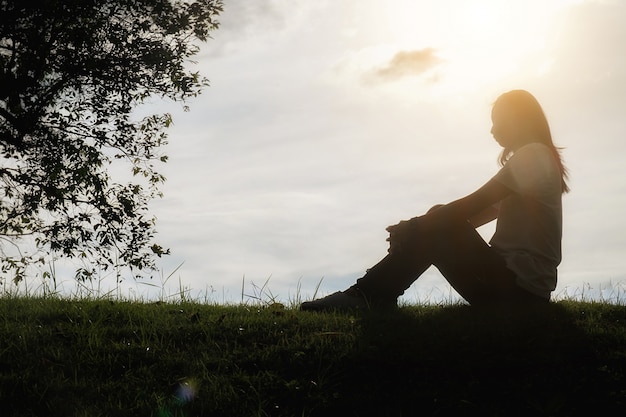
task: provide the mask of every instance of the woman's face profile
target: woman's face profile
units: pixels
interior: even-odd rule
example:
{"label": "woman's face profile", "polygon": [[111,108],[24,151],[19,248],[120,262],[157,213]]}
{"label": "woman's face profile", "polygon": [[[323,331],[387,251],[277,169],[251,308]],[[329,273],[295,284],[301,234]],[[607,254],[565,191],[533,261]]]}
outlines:
{"label": "woman's face profile", "polygon": [[501,105],[494,105],[491,115],[492,123],[491,133],[496,141],[504,148],[514,149],[517,141],[516,139],[519,134],[519,131],[516,120],[513,116],[511,112]]}

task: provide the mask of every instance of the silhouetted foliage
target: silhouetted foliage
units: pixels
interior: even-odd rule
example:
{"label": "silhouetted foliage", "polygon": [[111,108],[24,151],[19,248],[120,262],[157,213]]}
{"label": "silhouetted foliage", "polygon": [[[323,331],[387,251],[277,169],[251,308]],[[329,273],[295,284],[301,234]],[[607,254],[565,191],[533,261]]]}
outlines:
{"label": "silhouetted foliage", "polygon": [[[46,0],[26,1],[0,1],[0,182],[0,244],[3,274],[10,273],[14,282],[23,279],[27,267],[59,256],[83,258],[85,266],[77,270],[77,279],[88,279],[99,269],[127,266],[136,271],[155,266],[155,257],[169,252],[154,242],[154,220],[148,211],[148,201],[160,194],[158,187],[164,179],[154,165],[167,160],[161,148],[166,142],[165,129],[172,123],[170,114],[158,114],[139,119],[134,113],[138,106],[153,97],[181,101],[198,94],[208,82],[198,74],[188,70],[185,63],[199,51],[196,41],[205,41],[218,24],[215,18],[222,10],[222,0]],[[133,179],[114,182],[120,164]],[[37,248],[26,253],[26,247]]]}

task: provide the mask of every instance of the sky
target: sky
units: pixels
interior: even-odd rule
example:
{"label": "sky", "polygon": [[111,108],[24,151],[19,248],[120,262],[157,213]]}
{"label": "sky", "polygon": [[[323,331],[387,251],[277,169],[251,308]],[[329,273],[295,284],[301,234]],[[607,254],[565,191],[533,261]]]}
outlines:
{"label": "sky", "polygon": [[[519,88],[532,92],[542,105],[570,172],[571,193],[564,196],[563,257],[555,296],[616,298],[626,290],[626,175],[626,124],[623,114],[626,103],[626,2],[605,0],[342,0],[226,0],[219,26],[190,67],[210,79],[210,86],[188,103],[190,110],[184,113],[178,105],[158,104],[158,109],[174,113],[166,152],[171,158],[161,171],[169,179],[162,188],[165,197],[152,203],[160,243],[171,248],[172,254],[161,261],[161,276],[143,282],[127,281],[125,291],[141,295],[186,288],[192,294],[219,302],[249,301],[258,298],[287,302],[324,294],[344,289],[387,253],[385,226],[422,214],[434,204],[449,202],[472,192],[497,173],[499,148],[490,134],[490,106],[500,93]],[[402,296],[405,302],[439,302],[459,299],[435,268],[429,270]],[[479,229],[486,240],[494,230],[492,224]]]}

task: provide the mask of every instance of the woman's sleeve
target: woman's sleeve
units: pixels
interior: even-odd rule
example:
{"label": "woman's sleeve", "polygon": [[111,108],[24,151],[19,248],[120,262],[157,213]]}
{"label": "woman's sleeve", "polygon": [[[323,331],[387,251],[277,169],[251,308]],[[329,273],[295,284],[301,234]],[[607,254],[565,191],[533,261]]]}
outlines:
{"label": "woman's sleeve", "polygon": [[540,193],[546,184],[550,182],[554,168],[553,158],[548,147],[538,143],[525,146],[521,148],[514,154],[500,171],[495,175],[494,179],[505,185],[517,194],[531,194]]}

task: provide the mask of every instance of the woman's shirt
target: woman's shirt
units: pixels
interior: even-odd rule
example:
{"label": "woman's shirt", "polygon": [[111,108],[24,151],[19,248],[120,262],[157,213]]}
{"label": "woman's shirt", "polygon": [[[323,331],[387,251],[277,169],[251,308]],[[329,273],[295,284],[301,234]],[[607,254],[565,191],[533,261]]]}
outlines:
{"label": "woman's shirt", "polygon": [[549,147],[540,143],[531,143],[518,149],[494,178],[514,192],[501,201],[497,221],[496,230],[490,242],[491,246],[505,258],[508,267],[517,275],[517,285],[534,294],[549,299],[552,291],[556,288],[557,278],[557,267],[561,261],[562,215],[562,182],[561,173],[555,156]]}

